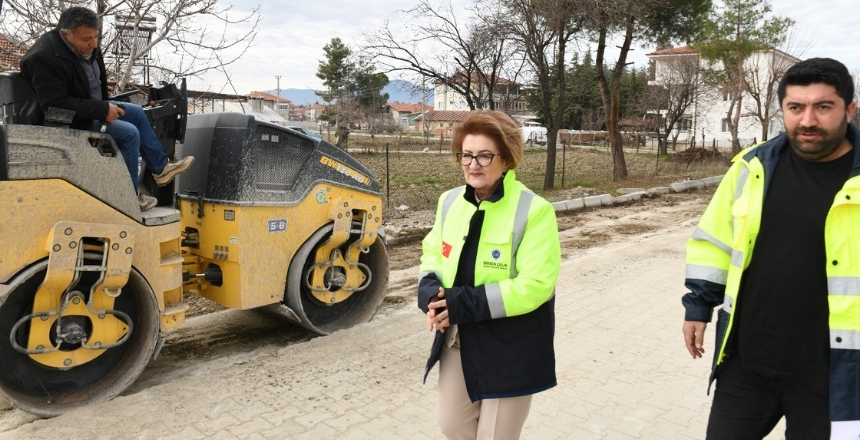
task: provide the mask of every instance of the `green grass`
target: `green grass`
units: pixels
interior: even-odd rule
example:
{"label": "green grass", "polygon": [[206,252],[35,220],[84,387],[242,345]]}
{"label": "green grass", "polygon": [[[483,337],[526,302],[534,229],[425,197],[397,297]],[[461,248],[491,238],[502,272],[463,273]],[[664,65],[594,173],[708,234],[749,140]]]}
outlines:
{"label": "green grass", "polygon": [[406,177],[398,178],[396,177],[391,179],[391,183],[394,185],[433,185],[442,183],[442,179],[438,178],[417,176],[419,177]]}

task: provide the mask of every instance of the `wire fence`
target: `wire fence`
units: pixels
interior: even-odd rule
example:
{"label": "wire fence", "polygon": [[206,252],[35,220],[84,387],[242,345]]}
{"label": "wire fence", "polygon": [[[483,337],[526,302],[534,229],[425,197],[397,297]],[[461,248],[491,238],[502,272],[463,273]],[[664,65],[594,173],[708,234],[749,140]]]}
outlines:
{"label": "wire fence", "polygon": [[[732,149],[732,140],[724,139],[708,138],[704,136],[697,138],[690,137],[687,133],[674,139],[671,135],[666,139],[668,151],[683,151],[692,147],[701,148],[710,148],[718,150]],[[607,131],[569,130],[560,130],[558,134],[558,144],[566,143],[572,145],[608,146]],[[655,133],[631,132],[622,132],[622,142],[625,146],[656,152],[660,141]],[[743,138],[737,140],[742,149],[757,143],[757,138]]]}
{"label": "wire fence", "polygon": [[[420,139],[390,137],[376,139],[376,143],[351,143],[350,154],[370,169],[379,182],[383,198],[384,214],[387,218],[399,217],[410,211],[434,209],[440,193],[464,183],[462,167],[455,162],[449,150],[449,140],[433,140],[426,144]],[[582,187],[589,188],[613,185],[613,161],[608,147],[600,143],[592,145],[582,144],[571,146],[564,142],[556,150],[553,191],[542,191],[545,181],[548,149],[544,148],[525,148],[523,161],[516,170],[518,179],[531,189],[551,200],[567,189]],[[677,153],[668,157],[656,155],[656,148],[625,146],[625,157],[628,173],[628,181],[638,180],[674,178],[681,180],[695,176],[704,177],[725,171],[730,155],[730,146],[720,147],[689,160],[671,160],[673,156],[680,158],[685,154]],[[616,186],[623,186],[625,182],[617,182]]]}

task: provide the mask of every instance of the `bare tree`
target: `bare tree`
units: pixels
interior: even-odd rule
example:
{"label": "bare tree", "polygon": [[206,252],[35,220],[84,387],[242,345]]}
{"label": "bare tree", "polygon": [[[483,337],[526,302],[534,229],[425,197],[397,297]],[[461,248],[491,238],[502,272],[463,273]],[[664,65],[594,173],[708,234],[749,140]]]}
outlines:
{"label": "bare tree", "polygon": [[[626,179],[628,174],[622,146],[623,142],[618,124],[621,110],[620,93],[622,75],[627,64],[627,58],[634,37],[656,42],[661,46],[673,40],[688,38],[698,30],[698,17],[710,7],[710,0],[613,0],[596,2],[596,6],[590,17],[589,27],[596,33],[598,45],[596,55],[595,69],[603,100],[609,142],[611,146],[613,161],[613,180]],[[606,50],[612,36],[621,36],[622,40],[617,58],[608,76],[604,70]]]}
{"label": "bare tree", "polygon": [[782,50],[775,48],[770,48],[764,51],[759,51],[759,56],[750,57],[745,64],[744,89],[749,99],[744,102],[744,115],[755,119],[761,126],[761,141],[768,140],[771,124],[778,118],[779,110],[779,103],[776,98],[776,89],[786,70],[797,62],[810,47],[811,43],[798,37],[798,33],[795,27],[791,27],[787,32]]}
{"label": "bare tree", "polygon": [[[508,80],[517,81],[516,62],[512,64],[513,52],[507,38],[495,28],[473,18],[464,23],[458,21],[458,14],[449,2],[438,6],[431,4],[429,0],[421,0],[418,5],[408,10],[397,12],[396,31],[392,29],[391,21],[386,20],[382,28],[364,35],[361,51],[372,57],[381,71],[390,72],[402,72],[415,75],[413,83],[422,84],[425,79],[446,87],[463,98],[470,109],[498,109],[497,98],[507,94],[507,89],[500,95],[497,89],[503,74],[508,74]],[[515,68],[505,70],[511,63]]]}
{"label": "bare tree", "polygon": [[666,56],[656,67],[654,78],[643,99],[646,113],[657,113],[655,128],[658,133],[658,154],[667,154],[668,136],[673,134],[673,149],[677,140],[678,134],[677,130],[672,131],[688,112],[691,105],[706,94],[706,88],[701,78],[700,72],[699,57],[697,53]]}
{"label": "bare tree", "polygon": [[489,5],[485,4],[487,23],[501,30],[515,42],[517,49],[524,53],[536,90],[535,100],[545,118],[545,125],[547,129],[547,159],[543,189],[552,189],[554,184],[556,157],[556,143],[565,108],[566,91],[565,59],[567,47],[573,36],[580,32],[583,19],[579,1],[567,0],[505,0],[496,2],[495,13],[489,13]]}
{"label": "bare tree", "polygon": [[596,131],[603,127],[605,123],[605,113],[597,109],[586,109],[583,114],[581,125],[583,130]]}
{"label": "bare tree", "polygon": [[[744,97],[747,86],[747,76],[746,69],[749,57],[757,51],[778,46],[785,40],[786,32],[794,23],[790,18],[770,16],[772,8],[768,0],[724,0],[723,6],[709,21],[702,43],[697,47],[704,59],[714,64],[714,68],[703,71],[708,82],[719,87],[726,100],[730,102],[724,121],[732,136],[732,153],[740,152],[741,147],[738,135]],[[766,107],[768,103],[763,100],[762,105]]]}
{"label": "bare tree", "polygon": [[605,54],[608,43],[608,39],[618,24],[616,12],[608,8],[598,8],[595,17],[598,22],[598,38],[595,67],[606,117],[606,125],[613,161],[613,180],[626,179],[628,174],[623,149],[623,143],[619,127],[620,105],[620,82],[623,71],[627,63],[626,58],[632,42],[636,21],[635,12],[631,11],[620,17],[624,36],[621,49],[609,79],[604,70]]}
{"label": "bare tree", "polygon": [[225,6],[214,0],[6,0],[6,13],[0,25],[0,32],[14,36],[30,44],[45,32],[55,27],[60,13],[70,6],[84,6],[96,11],[103,21],[101,45],[110,76],[117,81],[117,91],[124,90],[129,83],[142,80],[144,69],[156,79],[174,81],[180,77],[199,77],[212,70],[221,70],[239,60],[256,37],[261,16],[258,7],[247,13],[233,14],[231,5]]}

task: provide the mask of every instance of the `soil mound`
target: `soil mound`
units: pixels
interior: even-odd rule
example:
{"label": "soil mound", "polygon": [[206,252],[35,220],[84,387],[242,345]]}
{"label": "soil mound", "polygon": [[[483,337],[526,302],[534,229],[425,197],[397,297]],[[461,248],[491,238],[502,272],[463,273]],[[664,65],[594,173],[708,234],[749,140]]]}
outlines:
{"label": "soil mound", "polygon": [[715,150],[698,147],[690,148],[672,155],[668,160],[672,162],[683,163],[719,162],[727,162],[731,159],[725,154]]}

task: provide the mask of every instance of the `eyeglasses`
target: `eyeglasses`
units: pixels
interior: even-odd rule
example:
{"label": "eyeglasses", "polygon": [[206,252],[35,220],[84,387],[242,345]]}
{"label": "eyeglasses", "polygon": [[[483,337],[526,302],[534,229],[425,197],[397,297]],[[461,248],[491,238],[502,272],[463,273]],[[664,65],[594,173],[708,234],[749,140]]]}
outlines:
{"label": "eyeglasses", "polygon": [[455,154],[459,163],[464,166],[470,166],[473,160],[477,160],[478,165],[481,167],[486,167],[490,165],[495,157],[501,154],[482,153],[477,155],[473,155],[461,152]]}

